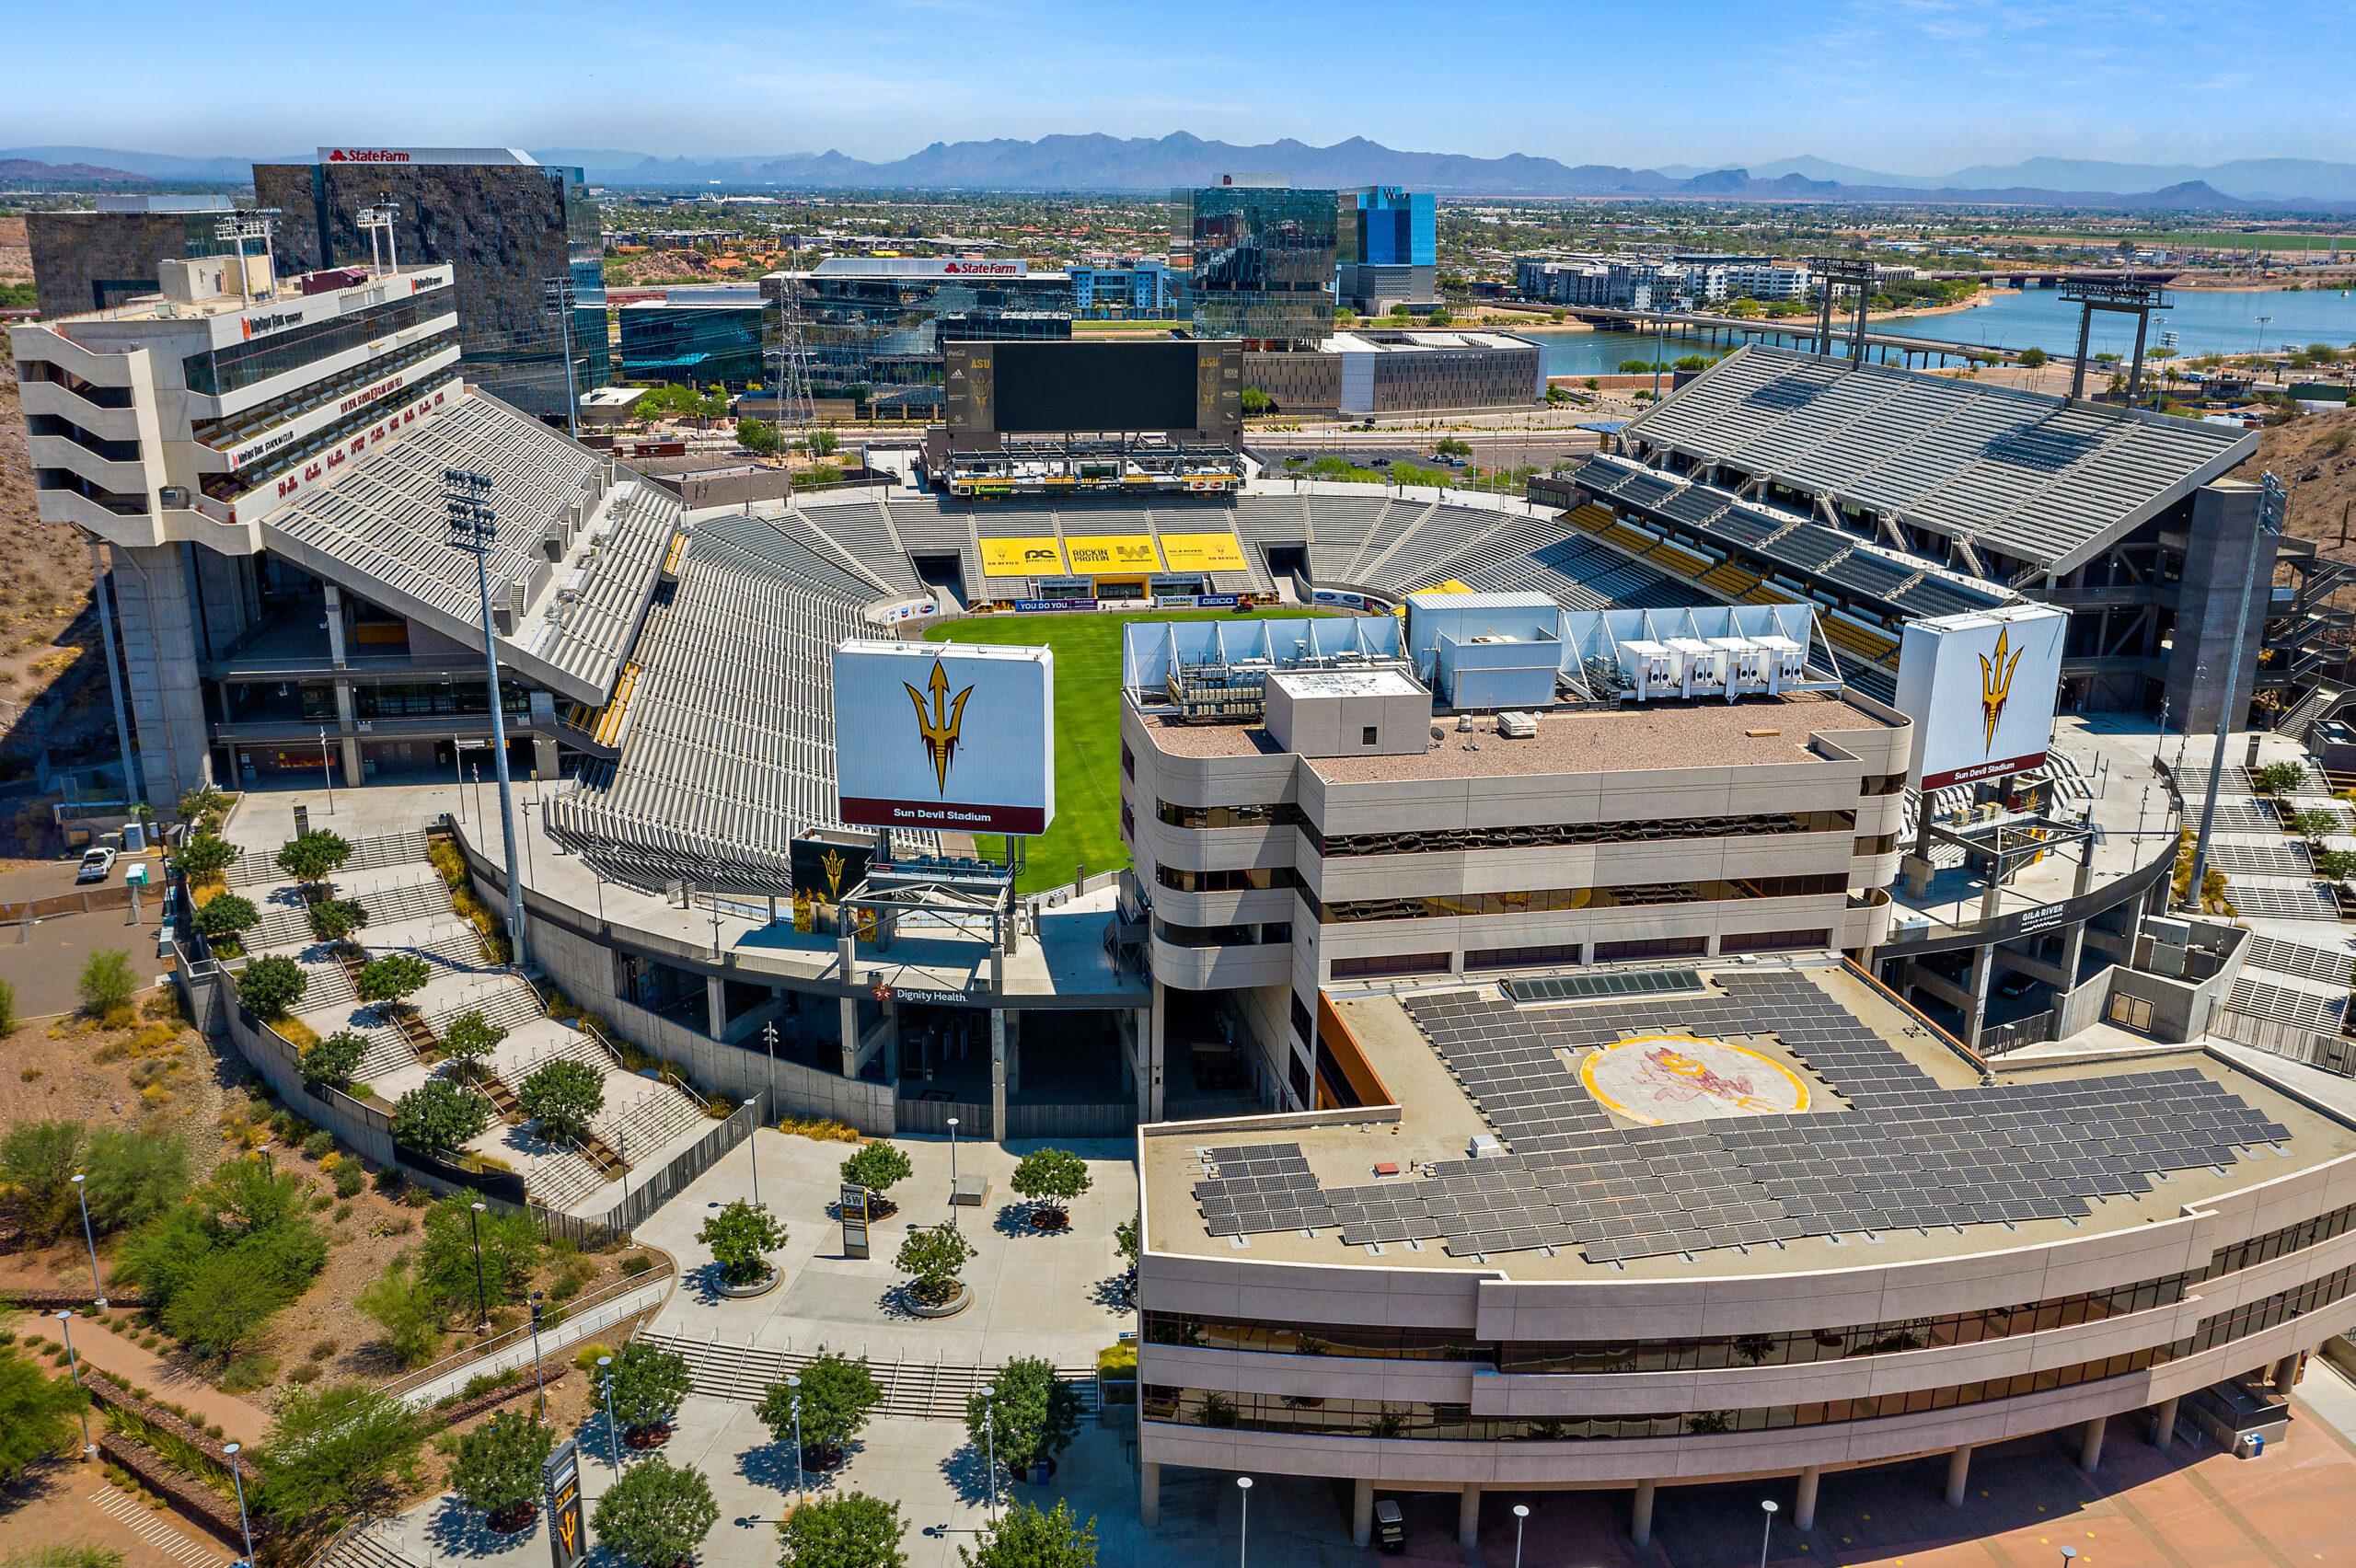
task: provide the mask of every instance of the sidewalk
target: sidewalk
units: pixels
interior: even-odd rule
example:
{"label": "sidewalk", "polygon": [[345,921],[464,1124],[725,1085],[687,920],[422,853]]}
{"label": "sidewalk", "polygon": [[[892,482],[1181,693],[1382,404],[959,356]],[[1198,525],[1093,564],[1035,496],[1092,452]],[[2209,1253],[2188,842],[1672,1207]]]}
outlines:
{"label": "sidewalk", "polygon": [[[71,1347],[83,1366],[96,1368],[118,1381],[136,1386],[182,1407],[204,1423],[220,1424],[227,1439],[249,1445],[260,1444],[273,1424],[271,1414],[234,1395],[227,1394],[181,1370],[131,1340],[77,1317]],[[60,1326],[53,1316],[25,1314],[17,1325],[20,1334],[63,1343]]]}

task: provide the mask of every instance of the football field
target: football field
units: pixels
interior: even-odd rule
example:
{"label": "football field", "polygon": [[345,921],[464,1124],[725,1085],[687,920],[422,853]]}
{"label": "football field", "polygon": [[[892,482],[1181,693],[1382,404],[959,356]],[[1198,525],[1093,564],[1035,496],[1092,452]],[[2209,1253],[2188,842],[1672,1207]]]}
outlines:
{"label": "football field", "polygon": [[[1058,614],[988,616],[948,623],[930,628],[927,640],[1045,646],[1054,649],[1056,816],[1045,834],[1031,842],[1018,890],[1028,893],[1068,883],[1082,864],[1090,874],[1127,866],[1131,859],[1119,833],[1119,723],[1120,653],[1124,628],[1138,621],[1248,618],[1231,611],[1169,611],[1135,614]],[[1002,859],[1004,841],[996,836],[980,836],[984,854]],[[1314,612],[1290,607],[1249,615],[1298,617]]]}

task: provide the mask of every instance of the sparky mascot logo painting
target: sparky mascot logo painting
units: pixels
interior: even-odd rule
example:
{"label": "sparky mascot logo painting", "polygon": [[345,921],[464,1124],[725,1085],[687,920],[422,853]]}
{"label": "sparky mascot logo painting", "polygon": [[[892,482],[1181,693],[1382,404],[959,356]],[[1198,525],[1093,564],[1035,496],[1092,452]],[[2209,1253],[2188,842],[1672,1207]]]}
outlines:
{"label": "sparky mascot logo painting", "polygon": [[2008,702],[2015,669],[2023,652],[2009,651],[2008,631],[2001,629],[1992,657],[1984,654],[1980,656],[1981,670],[1981,702],[1984,729],[1984,747],[1992,755],[1994,737]]}
{"label": "sparky mascot logo painting", "polygon": [[949,682],[942,663],[937,657],[928,684],[931,704],[928,709],[927,694],[909,683],[902,683],[915,707],[919,736],[935,771],[938,790],[946,796],[946,778],[960,742],[964,711],[975,687],[969,686],[950,698]]}

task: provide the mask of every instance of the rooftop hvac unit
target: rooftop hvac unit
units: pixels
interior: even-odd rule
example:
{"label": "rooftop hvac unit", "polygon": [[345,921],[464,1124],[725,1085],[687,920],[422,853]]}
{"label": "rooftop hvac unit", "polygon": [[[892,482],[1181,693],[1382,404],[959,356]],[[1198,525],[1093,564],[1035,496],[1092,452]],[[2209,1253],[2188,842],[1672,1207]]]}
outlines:
{"label": "rooftop hvac unit", "polygon": [[1519,711],[1504,711],[1497,716],[1497,732],[1500,737],[1517,739],[1535,738],[1538,732],[1538,725],[1530,714]]}
{"label": "rooftop hvac unit", "polygon": [[1687,697],[1701,692],[1722,692],[1727,686],[1727,656],[1724,651],[1701,639],[1671,639],[1668,645],[1680,661],[1682,691]]}
{"label": "rooftop hvac unit", "polygon": [[1761,635],[1751,640],[1755,646],[1766,656],[1774,673],[1774,683],[1779,688],[1783,684],[1805,679],[1807,648],[1793,640],[1777,635]]}
{"label": "rooftop hvac unit", "polygon": [[1665,644],[1646,640],[1626,640],[1616,643],[1621,674],[1639,700],[1672,693],[1679,684],[1679,662],[1673,651]]}
{"label": "rooftop hvac unit", "polygon": [[1469,1145],[1469,1157],[1475,1159],[1499,1158],[1505,1153],[1500,1138],[1491,1132],[1473,1135]]}

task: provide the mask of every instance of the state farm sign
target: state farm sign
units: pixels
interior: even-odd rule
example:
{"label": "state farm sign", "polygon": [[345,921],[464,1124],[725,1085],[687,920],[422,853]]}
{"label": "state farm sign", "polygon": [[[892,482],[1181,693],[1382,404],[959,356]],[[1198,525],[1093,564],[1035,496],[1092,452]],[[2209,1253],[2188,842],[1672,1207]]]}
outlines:
{"label": "state farm sign", "polygon": [[994,261],[950,261],[943,264],[942,276],[1010,276],[1020,275],[1023,270],[1019,263]]}
{"label": "state farm sign", "polygon": [[338,164],[407,164],[412,161],[412,155],[409,150],[382,148],[330,148],[324,151],[324,161]]}

